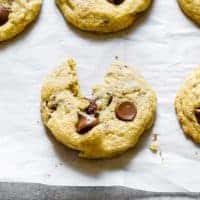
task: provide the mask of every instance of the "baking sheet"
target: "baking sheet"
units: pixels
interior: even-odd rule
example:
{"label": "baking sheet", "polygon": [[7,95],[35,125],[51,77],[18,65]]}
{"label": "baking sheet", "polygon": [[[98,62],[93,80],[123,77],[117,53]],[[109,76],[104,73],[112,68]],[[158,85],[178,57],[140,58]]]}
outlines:
{"label": "baking sheet", "polygon": [[178,193],[149,192],[140,190],[136,190],[131,188],[114,186],[108,187],[109,186],[103,187],[105,186],[99,187],[88,187],[66,186],[52,186],[34,183],[14,183],[0,182],[0,200],[44,200],[48,199],[59,200],[73,200],[71,199],[80,200],[132,200],[130,199],[139,200],[143,199],[154,200],[167,200],[171,199],[180,200],[200,200],[199,193],[193,193],[189,192],[183,193],[178,192]]}
{"label": "baking sheet", "polygon": [[[0,181],[29,182],[36,182],[56,185],[81,186],[105,186],[118,185],[153,191],[198,191],[200,183],[199,171],[200,167],[200,148],[185,137],[180,128],[175,115],[173,103],[176,92],[186,74],[199,64],[200,50],[200,29],[183,15],[175,0],[155,0],[151,8],[132,28],[120,33],[108,35],[98,35],[79,31],[66,23],[53,1],[45,0],[40,17],[29,29],[15,39],[0,45],[0,123],[1,127],[0,146]],[[158,138],[160,153],[156,154],[151,153],[148,147],[151,142],[151,135],[147,134],[142,137],[137,148],[128,152],[117,158],[107,160],[91,161],[78,158],[77,153],[64,147],[47,134],[41,122],[39,109],[41,84],[44,77],[59,64],[69,57],[75,58],[78,65],[78,73],[81,86],[85,94],[89,94],[92,85],[102,80],[108,66],[116,55],[127,63],[136,66],[156,91],[158,98],[157,118],[152,133],[159,134]]]}

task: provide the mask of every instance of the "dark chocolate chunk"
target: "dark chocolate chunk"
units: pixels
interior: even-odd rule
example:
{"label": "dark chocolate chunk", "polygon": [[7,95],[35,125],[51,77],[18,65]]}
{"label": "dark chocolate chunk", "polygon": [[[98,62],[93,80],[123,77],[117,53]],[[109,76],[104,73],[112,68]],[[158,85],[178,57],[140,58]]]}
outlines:
{"label": "dark chocolate chunk", "polygon": [[93,114],[95,115],[97,111],[97,107],[96,100],[87,99],[91,102],[90,103],[89,105],[86,109],[86,113],[90,115],[94,115]]}
{"label": "dark chocolate chunk", "polygon": [[109,2],[113,4],[117,5],[121,4],[124,0],[106,0]]}
{"label": "dark chocolate chunk", "polygon": [[98,118],[97,118],[93,116],[86,116],[82,114],[79,113],[78,116],[78,121],[76,125],[77,131],[78,133],[83,134],[87,132],[97,125],[99,122]]}

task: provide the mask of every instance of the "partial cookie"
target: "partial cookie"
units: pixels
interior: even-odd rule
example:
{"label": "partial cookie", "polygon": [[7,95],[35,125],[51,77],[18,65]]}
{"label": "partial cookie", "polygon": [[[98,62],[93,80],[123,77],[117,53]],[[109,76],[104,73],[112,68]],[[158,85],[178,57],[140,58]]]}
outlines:
{"label": "partial cookie", "polygon": [[200,143],[200,67],[194,71],[190,74],[184,82],[176,97],[175,104],[177,115],[183,130],[188,136],[192,137],[192,138],[195,142]]}
{"label": "partial cookie", "polygon": [[83,30],[89,31],[100,32],[113,32],[121,30],[126,28],[131,25],[136,18],[138,14],[144,11],[149,7],[152,0],[56,0],[56,2],[63,14],[66,19],[75,26]]}
{"label": "partial cookie", "polygon": [[10,39],[14,37],[25,29],[25,27],[35,19],[38,15],[40,11],[42,0],[0,0],[0,41],[4,41]]}
{"label": "partial cookie", "polygon": [[200,1],[198,0],[178,0],[179,4],[186,15],[189,17],[195,22],[199,24],[200,24]]}
{"label": "partial cookie", "polygon": [[44,123],[52,133],[58,141],[71,148],[80,151],[80,156],[87,158],[101,158],[112,157],[122,153],[135,146],[143,132],[151,127],[154,120],[156,105],[156,96],[154,92],[144,79],[135,71],[126,65],[118,61],[113,62],[106,75],[103,83],[93,87],[92,98],[85,98],[81,93],[77,79],[75,63],[73,60],[68,60],[45,79],[42,87],[41,102],[41,108],[42,118]]}

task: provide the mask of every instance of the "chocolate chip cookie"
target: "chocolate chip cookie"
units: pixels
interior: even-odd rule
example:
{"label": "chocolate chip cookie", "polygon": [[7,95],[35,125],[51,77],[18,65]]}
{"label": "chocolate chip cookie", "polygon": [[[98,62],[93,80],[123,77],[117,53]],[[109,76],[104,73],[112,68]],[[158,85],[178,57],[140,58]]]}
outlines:
{"label": "chocolate chip cookie", "polygon": [[180,6],[186,15],[189,17],[195,22],[199,24],[200,24],[200,1],[198,0],[178,0],[178,2]]}
{"label": "chocolate chip cookie", "polygon": [[71,59],[63,64],[45,79],[42,87],[41,102],[41,112],[43,121],[46,126],[52,133],[58,141],[71,148],[79,151],[81,157],[90,158],[101,158],[112,157],[122,153],[135,146],[143,132],[151,127],[154,120],[156,105],[156,96],[154,92],[143,78],[136,71],[117,60],[113,62],[108,71],[103,82],[93,88],[91,97],[87,98],[82,95],[79,86],[76,73],[76,63]]}
{"label": "chocolate chip cookie", "polygon": [[25,29],[25,27],[35,19],[39,13],[42,1],[43,0],[0,0],[0,41],[4,41],[10,39],[14,37]]}
{"label": "chocolate chip cookie", "polygon": [[186,134],[186,135],[191,137],[195,142],[200,143],[200,67],[195,70],[187,77],[177,95],[175,101],[175,106],[177,114],[177,116],[179,120],[183,130]]}
{"label": "chocolate chip cookie", "polygon": [[67,20],[75,26],[83,30],[89,31],[100,32],[113,32],[121,30],[131,25],[138,15],[140,13],[144,11],[149,7],[152,0],[55,0],[58,6]]}

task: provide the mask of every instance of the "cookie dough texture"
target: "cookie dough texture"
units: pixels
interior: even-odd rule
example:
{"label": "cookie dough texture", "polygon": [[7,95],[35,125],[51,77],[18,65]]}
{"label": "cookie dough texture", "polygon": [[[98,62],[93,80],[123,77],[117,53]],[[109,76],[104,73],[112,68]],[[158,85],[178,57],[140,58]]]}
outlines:
{"label": "cookie dough texture", "polygon": [[113,32],[121,30],[131,25],[136,18],[138,14],[144,11],[149,7],[152,0],[124,0],[121,4],[117,5],[109,2],[109,0],[55,0],[58,6],[67,20],[75,26],[83,30],[91,31],[96,32]]}
{"label": "cookie dough texture", "polygon": [[177,114],[177,116],[179,120],[183,130],[186,134],[188,136],[192,137],[192,138],[195,142],[200,143],[200,125],[198,122],[198,120],[195,115],[195,109],[199,108],[200,106],[200,67],[199,67],[190,74],[186,79],[178,92],[178,93],[175,100],[175,106]]}
{"label": "cookie dough texture", "polygon": [[[71,58],[59,67],[45,79],[42,87],[41,98],[41,108],[42,118],[44,123],[52,133],[58,141],[71,148],[80,151],[79,156],[87,158],[103,158],[115,156],[135,146],[143,132],[151,127],[153,122],[156,108],[156,96],[154,92],[143,78],[135,71],[118,61],[114,61],[110,67],[106,75],[103,83],[98,85],[93,88],[93,98],[97,98],[97,102],[99,117],[99,124],[84,134],[79,134],[76,129],[76,125],[78,120],[78,113],[83,111],[89,104],[88,100],[82,95],[78,84],[75,63]],[[126,101],[134,102],[137,108],[137,115],[133,121],[123,121],[118,119],[115,113],[115,109],[118,104]]]}
{"label": "cookie dough texture", "polygon": [[192,19],[193,21],[199,24],[200,24],[200,1],[198,0],[178,0],[180,6],[186,15]]}
{"label": "cookie dough texture", "polygon": [[4,24],[0,26],[0,41],[4,41],[10,39],[14,37],[25,29],[25,27],[35,19],[38,15],[39,14],[42,2],[42,0],[0,0],[0,6],[3,6],[9,10],[9,14],[8,21]]}

